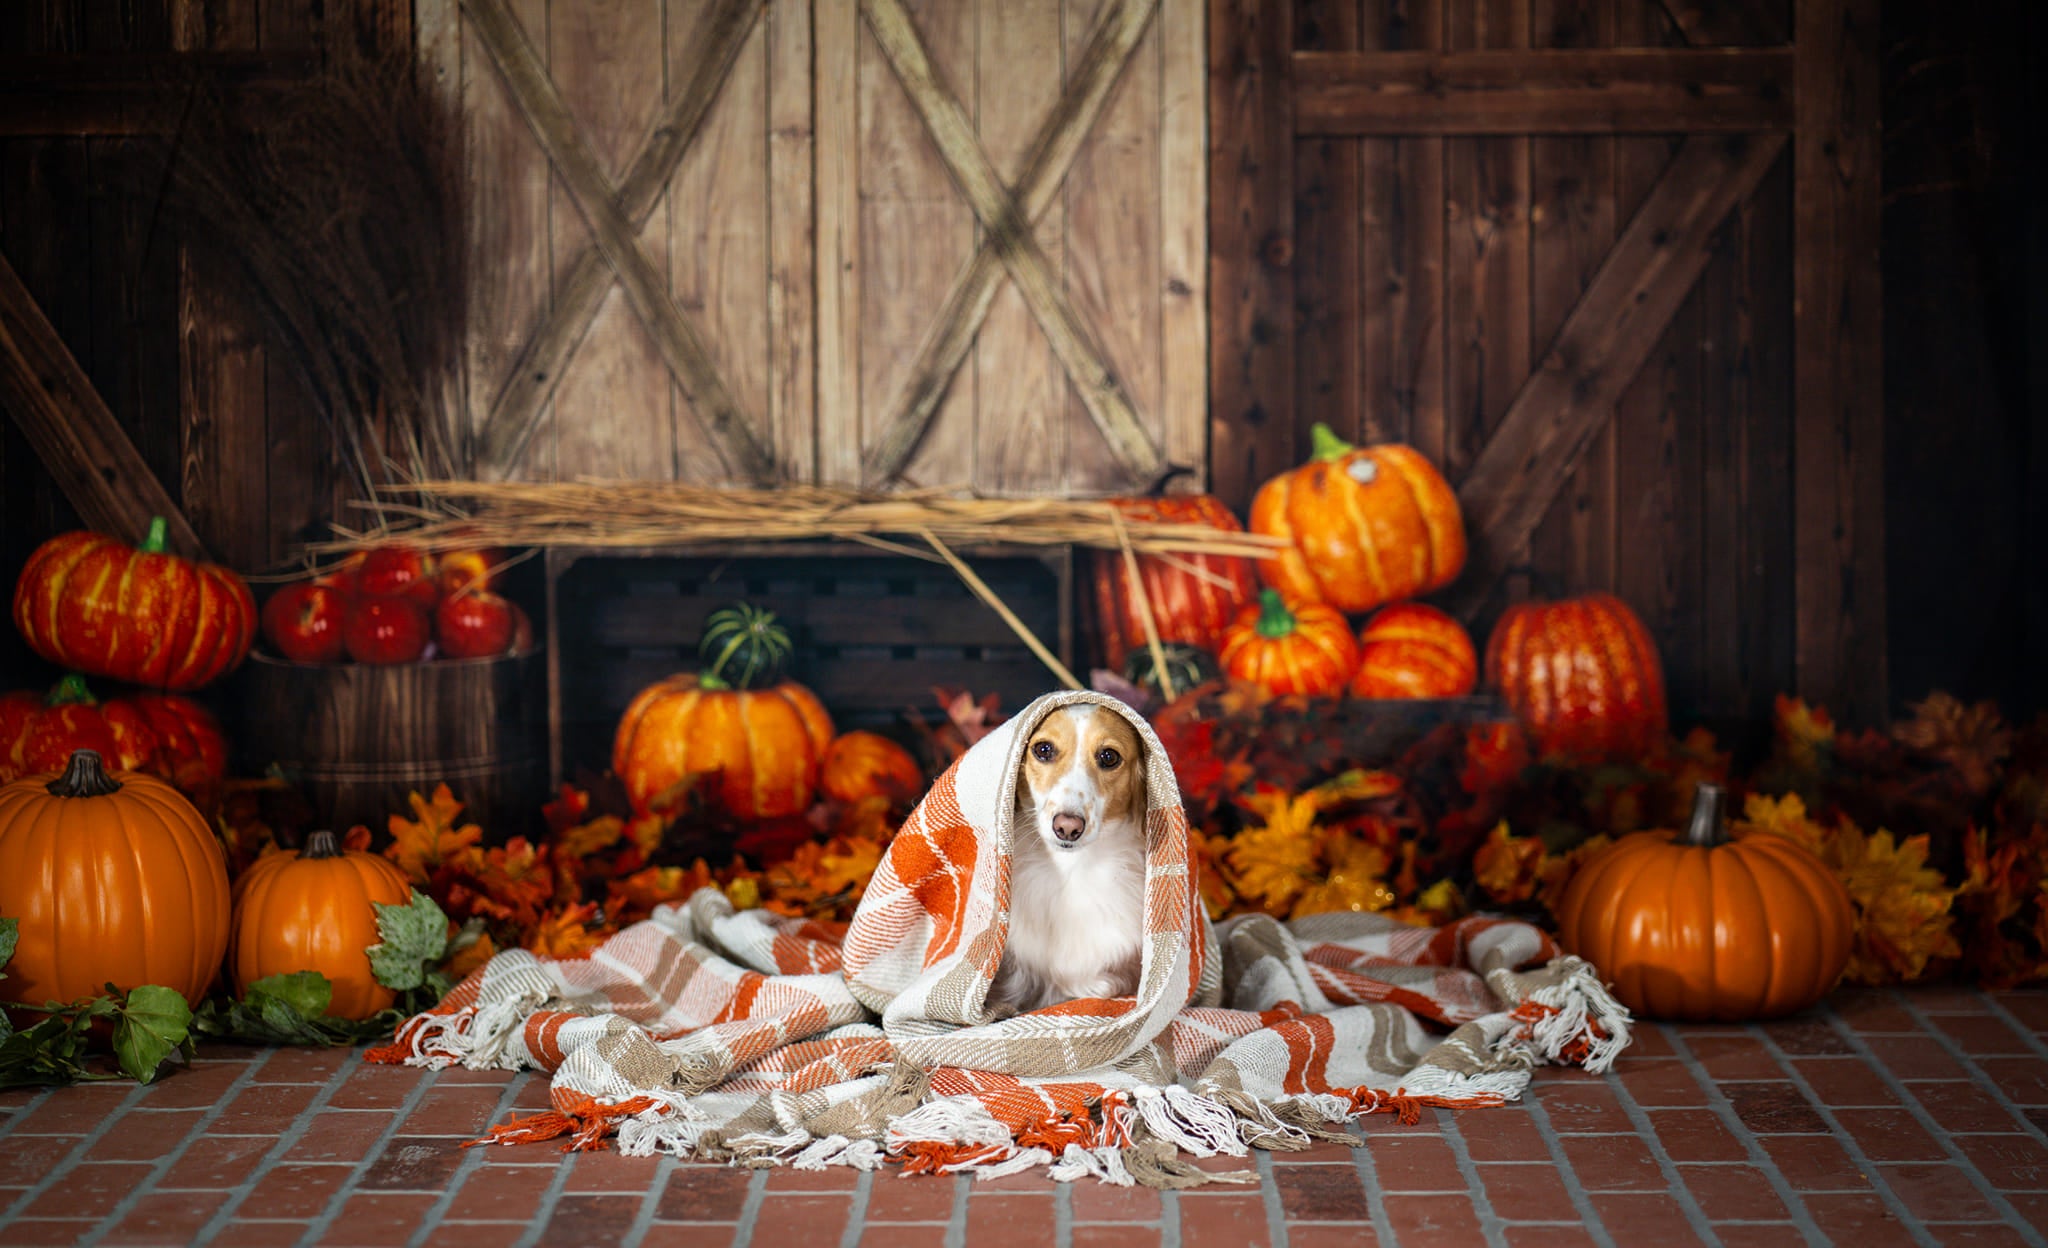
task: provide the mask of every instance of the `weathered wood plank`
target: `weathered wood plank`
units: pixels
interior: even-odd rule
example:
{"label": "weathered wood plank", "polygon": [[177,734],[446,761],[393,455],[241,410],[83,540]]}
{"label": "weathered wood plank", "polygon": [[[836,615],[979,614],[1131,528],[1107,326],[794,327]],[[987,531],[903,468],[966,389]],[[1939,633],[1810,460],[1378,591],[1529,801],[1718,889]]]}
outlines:
{"label": "weathered wood plank", "polygon": [[1481,606],[1502,569],[1516,559],[1588,440],[1610,414],[1615,399],[1632,380],[1704,266],[1713,234],[1732,208],[1752,191],[1784,142],[1779,136],[1698,137],[1688,140],[1616,244],[1535,373],[1531,375],[1458,489],[1474,551],[1454,596],[1457,608],[1471,615]]}
{"label": "weathered wood plank", "polygon": [[1169,489],[1200,491],[1208,487],[1209,440],[1207,279],[1208,195],[1205,126],[1207,103],[1206,0],[1167,0],[1161,12],[1160,186],[1161,332],[1163,387],[1159,410],[1165,431],[1163,450],[1169,464],[1191,466],[1194,472],[1172,479]]}
{"label": "weathered wood plank", "polygon": [[1784,0],[1656,0],[1689,43],[1695,46],[1753,45],[1781,42],[1787,34],[1781,16]]}
{"label": "weathered wood plank", "polygon": [[861,480],[862,391],[861,364],[861,233],[863,218],[860,189],[861,122],[857,70],[861,47],[857,0],[814,0],[814,192],[817,222],[814,289],[817,321],[817,478],[822,484],[857,485]]}
{"label": "weathered wood plank", "polygon": [[1804,697],[1825,701],[1847,722],[1881,723],[1889,707],[1886,670],[1882,382],[1878,58],[1879,18],[1877,0],[1800,0],[1797,22],[1797,127],[1794,142],[1795,528],[1798,689]]}
{"label": "weathered wood plank", "polygon": [[1299,52],[1294,57],[1296,127],[1302,135],[1479,135],[1741,132],[1788,129],[1792,121],[1792,54],[1786,49],[1630,49],[1588,50],[1485,50],[1446,52]]}
{"label": "weathered wood plank", "polygon": [[768,111],[766,189],[768,208],[767,422],[769,440],[784,479],[809,483],[818,479],[818,439],[816,389],[817,331],[814,243],[813,41],[811,8],[807,5],[782,5],[769,11],[765,39]]}
{"label": "weathered wood plank", "polygon": [[186,88],[177,84],[187,75],[202,75],[221,84],[221,91],[235,108],[260,109],[281,90],[316,70],[314,57],[257,52],[200,52],[170,54],[94,53],[58,56],[0,56],[0,138],[31,136],[133,136],[171,133],[185,111]]}
{"label": "weathered wood plank", "polygon": [[[1353,442],[1384,440],[1383,414],[1368,410],[1363,371],[1361,325],[1367,300],[1380,298],[1382,291],[1367,292],[1363,274],[1360,153],[1361,140],[1317,135],[1297,141],[1294,152],[1295,230],[1298,257],[1295,347],[1296,443],[1306,444],[1308,424],[1320,421]],[[1295,15],[1296,49],[1316,51],[1357,51],[1360,16],[1357,0],[1303,0]]]}

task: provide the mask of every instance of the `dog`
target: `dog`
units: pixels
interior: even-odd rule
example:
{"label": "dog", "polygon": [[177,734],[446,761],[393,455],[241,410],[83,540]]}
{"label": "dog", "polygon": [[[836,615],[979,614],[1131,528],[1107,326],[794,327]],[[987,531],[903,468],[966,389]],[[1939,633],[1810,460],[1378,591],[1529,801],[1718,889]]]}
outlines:
{"label": "dog", "polygon": [[1017,801],[1013,819],[1008,942],[987,1001],[992,1018],[1003,1018],[1078,998],[1134,995],[1139,982],[1143,934],[1146,848],[1145,746],[1136,729],[1117,711],[1097,704],[1058,707],[1031,732],[1017,779]]}

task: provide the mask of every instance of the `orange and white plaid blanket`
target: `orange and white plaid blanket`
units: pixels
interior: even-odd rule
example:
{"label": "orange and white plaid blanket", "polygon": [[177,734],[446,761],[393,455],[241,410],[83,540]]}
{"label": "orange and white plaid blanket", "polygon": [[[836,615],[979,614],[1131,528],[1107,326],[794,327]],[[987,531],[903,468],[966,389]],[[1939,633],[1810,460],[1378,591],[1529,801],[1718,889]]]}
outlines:
{"label": "orange and white plaid blanket", "polygon": [[[615,1129],[621,1150],[811,1168],[834,1164],[999,1176],[1042,1166],[1053,1176],[1172,1187],[1252,1176],[1200,1170],[1180,1157],[1305,1148],[1359,1114],[1494,1104],[1520,1096],[1535,1062],[1564,1060],[1602,1071],[1629,1041],[1629,1017],[1586,965],[1528,923],[1480,916],[1430,930],[1361,912],[1320,915],[1286,924],[1255,915],[1213,926],[1203,911],[1172,769],[1149,725],[1112,698],[1074,691],[1044,696],[979,742],[938,780],[893,841],[842,941],[818,925],[760,910],[738,912],[713,888],[615,935],[585,960],[546,960],[520,950],[500,953],[429,1012],[409,1019],[382,1058],[436,1067],[535,1068],[552,1072],[554,1111],[493,1129],[503,1143],[572,1134],[572,1146],[596,1146]],[[1136,997],[1077,1001],[993,1022],[984,1003],[1004,948],[1016,777],[1029,729],[1056,706],[1090,700],[1130,717],[1148,750],[1147,936]]]}

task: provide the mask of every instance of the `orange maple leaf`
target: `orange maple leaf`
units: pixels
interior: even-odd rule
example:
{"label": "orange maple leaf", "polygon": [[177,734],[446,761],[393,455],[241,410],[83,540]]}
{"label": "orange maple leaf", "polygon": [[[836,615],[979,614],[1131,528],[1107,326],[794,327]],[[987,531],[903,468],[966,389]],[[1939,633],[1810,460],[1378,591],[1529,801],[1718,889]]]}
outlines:
{"label": "orange maple leaf", "polygon": [[416,817],[412,821],[395,814],[389,817],[389,829],[394,841],[383,852],[393,862],[416,884],[426,884],[443,865],[473,855],[482,839],[482,830],[475,824],[456,826],[463,807],[444,783],[436,786],[431,801],[414,792],[407,797]]}
{"label": "orange maple leaf", "polygon": [[537,955],[562,959],[587,958],[611,933],[610,928],[600,927],[593,932],[587,925],[596,917],[597,909],[596,903],[582,903],[561,908],[544,916],[529,935],[524,947]]}
{"label": "orange maple leaf", "polygon": [[1534,895],[1538,880],[1538,869],[1544,858],[1544,845],[1538,837],[1513,837],[1506,820],[1501,820],[1476,852],[1474,859],[1474,881],[1494,902],[1506,905],[1526,900]]}

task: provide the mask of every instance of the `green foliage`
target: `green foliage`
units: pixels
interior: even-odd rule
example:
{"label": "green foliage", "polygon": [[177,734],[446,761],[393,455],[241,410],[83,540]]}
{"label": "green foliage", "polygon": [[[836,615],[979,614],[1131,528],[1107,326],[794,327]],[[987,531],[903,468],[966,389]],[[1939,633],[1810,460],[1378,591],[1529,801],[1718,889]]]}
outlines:
{"label": "green foliage", "polygon": [[449,987],[444,977],[432,971],[446,956],[448,919],[442,910],[431,898],[414,889],[408,905],[375,904],[380,943],[366,949],[376,980],[387,987],[404,993],[423,988],[431,988],[436,998]]}
{"label": "green foliage", "polygon": [[777,682],[794,649],[789,634],[772,613],[744,603],[713,612],[707,619],[699,645],[699,653],[711,665],[701,678],[707,689],[728,686],[744,689],[763,688]]}
{"label": "green foliage", "polygon": [[[68,1005],[52,1002],[42,1007],[27,1007],[47,1015],[43,1020],[0,1039],[0,1088],[105,1080],[126,1077],[145,1083],[153,1081],[163,1062],[175,1052],[190,1054],[192,1013],[179,993],[161,986],[144,985],[124,994],[110,984],[105,995]],[[92,1027],[99,1022],[111,1023],[118,1074],[87,1063]],[[5,949],[11,954],[11,938]]]}

